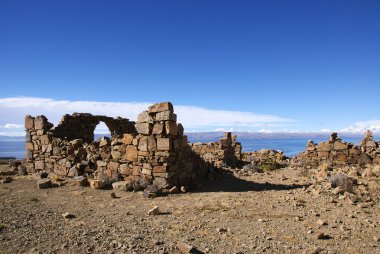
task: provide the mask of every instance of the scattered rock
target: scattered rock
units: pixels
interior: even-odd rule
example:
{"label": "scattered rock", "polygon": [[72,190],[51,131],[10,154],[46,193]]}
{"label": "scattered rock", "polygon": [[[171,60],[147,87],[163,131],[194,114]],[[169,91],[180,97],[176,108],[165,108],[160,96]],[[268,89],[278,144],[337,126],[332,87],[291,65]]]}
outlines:
{"label": "scattered rock", "polygon": [[169,191],[169,194],[176,194],[180,192],[180,189],[176,186],[172,187]]}
{"label": "scattered rock", "polygon": [[48,178],[49,174],[46,172],[39,172],[39,176],[41,179]]}
{"label": "scattered rock", "polygon": [[103,180],[93,179],[89,179],[90,187],[94,189],[103,189],[105,186],[105,182]]}
{"label": "scattered rock", "polygon": [[155,185],[148,185],[146,189],[144,190],[144,194],[143,192],[145,198],[154,198],[160,195],[162,191],[161,188],[160,188]]}
{"label": "scattered rock", "polygon": [[180,252],[185,254],[186,253],[194,253],[196,252],[196,248],[186,243],[182,242],[178,242],[177,245],[177,247]]}
{"label": "scattered rock", "polygon": [[323,240],[329,239],[332,238],[328,235],[324,234],[324,232],[318,232],[316,236],[318,238],[316,239]]}
{"label": "scattered rock", "polygon": [[12,182],[13,178],[8,176],[4,177],[6,178],[1,179],[1,183],[8,183]]}
{"label": "scattered rock", "polygon": [[66,212],[63,214],[61,215],[66,219],[70,219],[75,218],[77,217],[73,214],[68,212]]}
{"label": "scattered rock", "polygon": [[156,206],[154,207],[148,211],[148,215],[159,215],[160,214],[159,207],[160,206]]}
{"label": "scattered rock", "polygon": [[37,187],[40,189],[45,189],[50,188],[52,187],[52,183],[50,179],[41,179],[37,181]]}
{"label": "scattered rock", "polygon": [[321,219],[319,219],[318,221],[317,219],[317,223],[320,227],[321,226],[327,225],[327,222]]}
{"label": "scattered rock", "polygon": [[227,229],[223,228],[218,228],[215,230],[219,233],[222,233],[227,232]]}
{"label": "scattered rock", "polygon": [[116,199],[117,197],[115,193],[113,192],[109,195],[111,195],[111,198]]}
{"label": "scattered rock", "polygon": [[82,176],[75,176],[77,177],[73,177],[73,178],[68,180],[68,184],[72,186],[81,187],[89,186],[87,185],[89,184],[87,178],[88,177]]}

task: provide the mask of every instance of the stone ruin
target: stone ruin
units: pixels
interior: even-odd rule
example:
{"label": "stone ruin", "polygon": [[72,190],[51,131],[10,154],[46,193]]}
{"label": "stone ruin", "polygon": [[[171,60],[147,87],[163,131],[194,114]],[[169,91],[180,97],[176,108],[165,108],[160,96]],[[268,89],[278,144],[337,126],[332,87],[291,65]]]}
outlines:
{"label": "stone ruin", "polygon": [[[44,115],[33,117],[29,115],[25,116],[26,139],[26,160],[25,165],[27,173],[45,172],[71,178],[85,175],[93,188],[101,188],[112,183],[115,189],[134,190],[141,190],[149,186],[154,186],[160,189],[168,190],[173,187],[188,186],[203,178],[213,179],[217,178],[216,170],[227,167],[236,168],[245,165],[249,168],[260,167],[264,170],[271,170],[287,166],[317,167],[324,164],[330,167],[352,165],[380,164],[380,142],[375,142],[369,130],[359,146],[342,141],[336,133],[332,133],[329,141],[317,144],[312,141],[307,142],[306,151],[301,153],[290,160],[283,152],[265,149],[259,151],[242,153],[242,145],[228,131],[219,141],[208,143],[189,143],[182,124],[177,123],[177,117],[170,102],[163,102],[152,105],[148,109],[139,114],[136,122],[120,117],[115,118],[84,113],[77,113],[63,116],[60,122],[55,128]],[[111,132],[111,138],[105,137],[94,141],[94,131],[99,122],[104,122]]]}
{"label": "stone ruin", "polygon": [[[89,177],[90,184],[95,188],[102,188],[105,183],[117,182],[113,187],[128,190],[139,190],[151,185],[164,189],[168,189],[177,186],[188,186],[198,179],[205,176],[212,177],[215,170],[224,166],[236,167],[241,163],[242,153],[240,143],[236,141],[236,136],[232,137],[230,133],[225,133],[224,137],[217,142],[209,143],[189,143],[182,124],[177,123],[177,117],[170,101],[152,105],[148,109],[139,114],[136,123],[125,118],[115,118],[84,113],[75,113],[71,115],[64,115],[59,124],[55,128],[44,115],[33,117],[29,115],[25,116],[26,139],[26,170],[31,173],[38,172],[46,172],[53,173],[59,176],[74,177],[85,175]],[[99,122],[105,122],[111,133],[111,138],[104,137],[99,140],[94,140],[94,131]]]}
{"label": "stone ruin", "polygon": [[368,164],[372,164],[376,165],[380,164],[380,142],[376,142],[374,141],[372,132],[368,130],[366,133],[359,146],[354,145],[354,144],[342,141],[335,132],[331,134],[330,138],[328,141],[317,144],[310,140],[307,144],[306,150],[293,158],[293,163],[309,167],[314,167],[324,165],[327,167],[336,167],[350,165],[354,165],[363,166]]}

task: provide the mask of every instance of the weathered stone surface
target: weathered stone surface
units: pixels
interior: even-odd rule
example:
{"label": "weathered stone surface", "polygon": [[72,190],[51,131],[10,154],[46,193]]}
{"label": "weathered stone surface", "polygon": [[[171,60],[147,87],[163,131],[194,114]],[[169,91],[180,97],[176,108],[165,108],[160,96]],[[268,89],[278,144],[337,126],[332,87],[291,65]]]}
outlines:
{"label": "weathered stone surface", "polygon": [[37,116],[34,120],[34,128],[37,130],[45,129],[43,128],[47,126],[46,125],[47,120],[45,116]]}
{"label": "weathered stone surface", "polygon": [[182,253],[186,254],[191,253],[195,253],[196,249],[192,246],[186,243],[182,242],[178,242],[177,245],[178,250]]}
{"label": "weathered stone surface", "polygon": [[178,130],[176,122],[169,121],[165,123],[165,128],[166,134],[175,136],[178,135]]}
{"label": "weathered stone surface", "polygon": [[176,122],[177,118],[176,114],[175,114],[171,111],[162,111],[164,112],[160,112],[156,114],[156,121],[171,121]]}
{"label": "weathered stone surface", "polygon": [[138,147],[138,150],[146,152],[147,150],[148,152],[148,142],[146,138],[142,138],[144,139],[140,139]]}
{"label": "weathered stone surface", "polygon": [[28,129],[33,129],[34,127],[34,118],[29,115],[28,114],[25,118],[25,128]]}
{"label": "weathered stone surface", "polygon": [[134,162],[135,161],[137,161],[138,155],[138,151],[136,147],[137,146],[130,145],[128,147],[127,145],[126,152],[126,160]]}
{"label": "weathered stone surface", "polygon": [[154,120],[153,119],[151,115],[150,115],[148,111],[144,111],[138,115],[137,122],[142,123],[153,123]]}
{"label": "weathered stone surface", "polygon": [[112,183],[112,185],[113,189],[121,191],[126,191],[128,190],[130,185],[130,181],[120,181]]}
{"label": "weathered stone surface", "polygon": [[112,151],[111,154],[112,158],[116,160],[119,160],[121,157],[121,153],[118,151]]}
{"label": "weathered stone surface", "polygon": [[317,150],[321,152],[330,152],[333,148],[333,144],[326,142],[321,142],[318,147]]}
{"label": "weathered stone surface", "polygon": [[155,113],[165,111],[173,111],[173,107],[172,103],[168,102],[162,102],[153,105],[147,108],[150,113]]}
{"label": "weathered stone surface", "polygon": [[335,150],[343,150],[348,149],[348,144],[340,142],[335,142],[333,148]]}
{"label": "weathered stone surface", "polygon": [[124,134],[123,137],[123,143],[127,145],[132,144],[133,138],[134,138],[132,134]]}
{"label": "weathered stone surface", "polygon": [[182,136],[184,133],[184,128],[182,124],[180,122],[177,126],[178,134],[178,136]]}
{"label": "weathered stone surface", "polygon": [[376,148],[376,145],[374,141],[367,141],[365,144],[366,147],[371,148]]}
{"label": "weathered stone surface", "polygon": [[171,143],[169,138],[158,138],[157,141],[157,150],[164,151],[170,151],[171,147]]}
{"label": "weathered stone surface", "polygon": [[159,135],[163,133],[164,125],[163,123],[155,123],[153,127],[152,134],[157,135]]}
{"label": "weathered stone surface", "polygon": [[160,214],[159,207],[160,206],[156,206],[154,207],[148,211],[148,215],[156,215]]}
{"label": "weathered stone surface", "polygon": [[95,179],[89,179],[88,182],[90,183],[90,187],[94,189],[103,189],[105,186],[105,182],[103,180]]}
{"label": "weathered stone surface", "polygon": [[135,126],[136,129],[139,134],[149,135],[152,127],[153,126],[149,123],[136,123]]}
{"label": "weathered stone surface", "polygon": [[149,136],[148,140],[147,138],[148,151],[153,152],[157,150],[157,144],[156,140],[154,136]]}
{"label": "weathered stone surface", "polygon": [[41,160],[37,161],[35,163],[35,169],[41,171],[43,171],[45,168],[45,162]]}
{"label": "weathered stone surface", "polygon": [[69,180],[68,179],[68,184],[72,186],[81,187],[89,186],[87,185],[89,184],[87,178],[88,177],[82,176],[78,176],[73,178]]}
{"label": "weathered stone surface", "polygon": [[121,174],[127,176],[128,176],[132,174],[132,168],[129,167],[128,164],[121,164],[119,168],[120,175]]}

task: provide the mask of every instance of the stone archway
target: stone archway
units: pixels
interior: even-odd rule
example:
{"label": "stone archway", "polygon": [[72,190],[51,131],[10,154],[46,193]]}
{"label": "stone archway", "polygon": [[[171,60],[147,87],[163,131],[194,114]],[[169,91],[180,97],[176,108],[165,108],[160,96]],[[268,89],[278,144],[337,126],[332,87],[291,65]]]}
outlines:
{"label": "stone archway", "polygon": [[126,133],[135,133],[136,131],[135,127],[133,122],[128,119],[119,117],[115,118],[104,116],[88,114],[89,113],[75,113],[71,115],[64,115],[61,120],[60,124],[58,124],[52,131],[53,133],[53,137],[58,137],[69,141],[75,139],[81,139],[85,142],[89,143],[94,141],[94,132],[96,127],[100,122],[104,122],[108,128],[112,137],[116,137],[120,138]]}

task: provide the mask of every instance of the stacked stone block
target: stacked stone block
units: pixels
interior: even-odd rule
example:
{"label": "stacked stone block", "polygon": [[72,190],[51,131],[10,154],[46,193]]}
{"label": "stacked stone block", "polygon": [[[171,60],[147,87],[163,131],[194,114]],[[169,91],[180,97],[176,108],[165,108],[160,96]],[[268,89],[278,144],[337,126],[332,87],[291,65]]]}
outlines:
{"label": "stacked stone block", "polygon": [[[121,181],[117,186],[123,189],[132,190],[142,189],[150,184],[154,184],[160,188],[167,188],[191,184],[199,178],[206,175],[210,170],[227,165],[237,167],[241,158],[241,145],[229,132],[218,142],[205,144],[199,143],[189,144],[182,125],[177,123],[177,117],[170,101],[152,105],[145,111],[139,114],[136,122],[132,122],[127,119],[93,115],[84,113],[75,113],[71,115],[65,115],[58,126],[54,128],[44,116],[33,117],[27,115],[25,119],[26,134],[27,171],[31,172],[42,171],[53,172],[58,175],[71,177],[86,174],[100,182],[110,182]],[[105,122],[112,134],[111,138],[104,137],[93,142],[93,133],[96,126],[100,121]]]}
{"label": "stacked stone block", "polygon": [[332,133],[328,141],[317,144],[310,140],[307,144],[306,151],[296,156],[293,160],[294,163],[300,163],[309,166],[318,166],[322,164],[325,164],[329,166],[361,165],[370,164],[380,164],[380,144],[374,141],[371,131],[368,131],[359,146],[349,143],[343,141],[338,137],[337,133]]}

